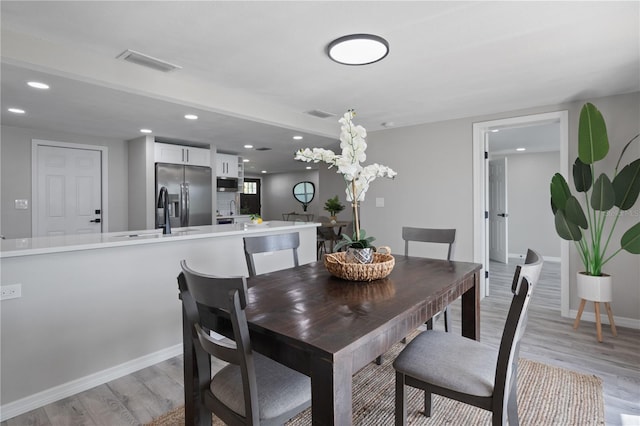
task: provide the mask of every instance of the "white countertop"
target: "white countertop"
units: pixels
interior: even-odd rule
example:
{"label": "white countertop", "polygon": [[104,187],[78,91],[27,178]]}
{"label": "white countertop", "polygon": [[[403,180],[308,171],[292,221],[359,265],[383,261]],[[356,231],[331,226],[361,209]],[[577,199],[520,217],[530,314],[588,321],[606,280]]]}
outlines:
{"label": "white countertop", "polygon": [[249,223],[199,226],[184,228],[173,228],[171,234],[163,235],[161,229],[137,231],[129,231],[95,234],[85,234],[1,240],[0,258],[14,257],[93,249],[122,246],[161,243],[173,241],[206,238],[229,236],[276,230],[286,231],[296,228],[317,227],[318,223],[311,223],[276,221],[272,221],[257,225]]}
{"label": "white countertop", "polygon": [[241,215],[220,215],[216,216],[216,219],[221,219],[238,218],[247,218],[251,216],[249,215],[239,214]]}

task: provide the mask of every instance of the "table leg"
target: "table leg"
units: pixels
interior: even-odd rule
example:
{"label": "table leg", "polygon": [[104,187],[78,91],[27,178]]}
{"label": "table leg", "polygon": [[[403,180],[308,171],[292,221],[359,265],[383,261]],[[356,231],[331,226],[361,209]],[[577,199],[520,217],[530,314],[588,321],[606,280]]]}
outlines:
{"label": "table leg", "polygon": [[480,297],[479,274],[476,272],[473,277],[474,285],[462,295],[462,335],[475,340],[480,340]]}
{"label": "table leg", "polygon": [[352,382],[351,359],[337,359],[331,360],[319,357],[314,357],[311,361],[312,412],[312,425],[325,425],[348,426],[352,424]]}

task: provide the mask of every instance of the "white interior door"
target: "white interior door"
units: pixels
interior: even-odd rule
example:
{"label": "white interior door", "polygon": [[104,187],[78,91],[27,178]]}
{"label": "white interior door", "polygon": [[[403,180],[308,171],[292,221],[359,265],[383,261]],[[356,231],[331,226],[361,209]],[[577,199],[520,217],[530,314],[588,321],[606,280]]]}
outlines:
{"label": "white interior door", "polygon": [[506,180],[507,166],[507,157],[502,158],[489,161],[489,218],[490,238],[489,247],[490,259],[503,263],[508,263],[508,227],[507,198],[507,184]]}
{"label": "white interior door", "polygon": [[37,180],[36,191],[32,197],[38,201],[34,206],[37,223],[34,229],[34,236],[49,236],[71,234],[96,233],[102,232],[101,214],[102,210],[102,163],[100,150],[81,149],[56,146],[37,145]]}

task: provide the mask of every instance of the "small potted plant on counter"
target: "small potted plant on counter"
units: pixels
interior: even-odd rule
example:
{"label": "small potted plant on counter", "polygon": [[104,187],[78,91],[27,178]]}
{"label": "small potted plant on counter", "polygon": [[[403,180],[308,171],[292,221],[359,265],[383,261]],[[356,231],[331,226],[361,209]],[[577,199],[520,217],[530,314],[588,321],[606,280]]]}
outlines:
{"label": "small potted plant on counter", "polygon": [[345,209],[345,207],[339,200],[337,195],[334,197],[328,199],[325,203],[324,209],[329,212],[331,220],[337,220],[336,215]]}
{"label": "small potted plant on counter", "polygon": [[263,219],[261,218],[260,214],[251,214],[249,217],[252,224],[259,224],[263,223]]}

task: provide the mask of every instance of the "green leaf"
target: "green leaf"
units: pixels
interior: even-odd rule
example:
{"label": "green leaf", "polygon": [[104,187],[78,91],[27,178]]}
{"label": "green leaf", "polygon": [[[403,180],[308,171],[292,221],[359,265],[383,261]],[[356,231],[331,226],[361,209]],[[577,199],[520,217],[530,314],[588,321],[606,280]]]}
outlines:
{"label": "green leaf", "polygon": [[575,197],[571,196],[567,201],[564,213],[566,220],[584,229],[588,229],[588,222],[581,205]]}
{"label": "green leaf", "polygon": [[556,173],[552,178],[550,186],[552,209],[555,215],[555,210],[559,209],[563,210],[565,207],[567,199],[571,196],[571,192],[567,183],[563,176],[559,173]]}
{"label": "green leaf", "polygon": [[612,184],[615,192],[615,205],[621,210],[627,210],[631,208],[637,200],[640,193],[640,159],[638,159],[626,166],[616,175]]}
{"label": "green leaf", "polygon": [[611,209],[614,206],[616,198],[615,192],[612,184],[609,178],[603,173],[602,173],[595,182],[591,198],[591,206],[594,210],[607,211]]}
{"label": "green leaf", "polygon": [[588,191],[591,187],[592,183],[592,174],[591,167],[580,160],[580,158],[576,158],[573,167],[573,173],[574,183],[575,187],[578,192],[584,192]]}
{"label": "green leaf", "polygon": [[621,247],[630,253],[635,254],[640,254],[640,221],[637,224],[633,226],[628,230],[624,233],[621,239]]}
{"label": "green leaf", "polygon": [[574,241],[578,241],[582,239],[582,233],[579,227],[575,224],[567,220],[563,211],[562,210],[558,210],[555,215],[555,225],[558,235],[562,238],[566,240]]}
{"label": "green leaf", "polygon": [[592,164],[597,161],[603,159],[607,154],[609,150],[609,146],[605,122],[603,117],[599,110],[592,103],[586,103],[583,107],[580,113],[578,135],[578,155],[581,161],[586,164]]}

